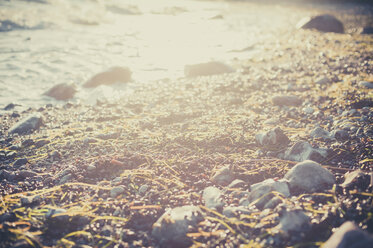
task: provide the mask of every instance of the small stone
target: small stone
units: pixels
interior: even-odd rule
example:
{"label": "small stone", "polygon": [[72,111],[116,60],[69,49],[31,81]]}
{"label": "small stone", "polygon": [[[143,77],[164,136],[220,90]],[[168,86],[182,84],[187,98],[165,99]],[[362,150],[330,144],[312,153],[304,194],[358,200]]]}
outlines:
{"label": "small stone", "polygon": [[325,190],[330,189],[335,183],[335,179],[332,173],[314,161],[307,160],[297,164],[289,171],[287,173],[284,178],[288,180],[291,192],[296,193],[308,193],[321,192]]}
{"label": "small stone", "polygon": [[348,132],[342,129],[336,129],[338,130],[333,130],[330,134],[330,136],[334,138],[338,141],[343,141],[348,140],[350,136]]}
{"label": "small stone", "polygon": [[281,128],[278,127],[265,133],[260,133],[255,136],[256,140],[260,145],[270,147],[282,147],[287,146],[290,142],[289,138],[287,137]]}
{"label": "small stone", "polygon": [[281,106],[298,106],[302,104],[302,100],[296,96],[288,95],[278,95],[280,96],[276,96],[272,97],[272,102],[274,105]]}
{"label": "small stone", "polygon": [[50,141],[45,139],[41,139],[41,140],[36,141],[34,145],[35,145],[36,148],[40,148],[50,143]]}
{"label": "small stone", "polygon": [[351,221],[347,221],[336,230],[331,236],[321,247],[328,248],[365,248],[372,247],[373,241],[373,236],[364,231],[359,228]]}
{"label": "small stone", "polygon": [[29,161],[25,158],[21,158],[17,160],[16,160],[13,165],[13,167],[18,168],[22,166],[23,165],[27,164],[28,162]]}
{"label": "small stone", "polygon": [[61,153],[60,153],[57,151],[53,151],[49,156],[52,160],[53,161],[57,161],[61,159],[62,157]]}
{"label": "small stone", "polygon": [[202,197],[205,202],[205,206],[208,208],[213,209],[217,209],[217,210],[221,209],[224,205],[224,203],[222,199],[222,195],[221,191],[217,188],[212,186],[210,186],[204,189]]}
{"label": "small stone", "polygon": [[4,107],[3,110],[7,110],[6,111],[14,109],[17,105],[12,103],[10,103]]}
{"label": "small stone", "polygon": [[16,176],[16,178],[22,180],[26,178],[32,178],[37,176],[38,175],[37,173],[30,170],[22,170],[18,172],[18,176]]}
{"label": "small stone", "polygon": [[200,208],[195,206],[188,205],[186,206],[178,207],[171,209],[167,211],[154,223],[152,232],[152,236],[159,242],[161,247],[189,247],[192,243],[192,239],[186,235],[189,231],[189,227],[196,227],[199,222],[203,221],[204,215]]}
{"label": "small stone", "polygon": [[6,169],[2,169],[1,171],[0,169],[0,179],[4,179],[8,181],[12,181],[14,180],[16,176],[14,172],[5,170]]}
{"label": "small stone", "polygon": [[344,176],[345,177],[345,181],[341,184],[342,187],[347,188],[353,187],[355,185],[359,187],[365,188],[369,185],[370,181],[370,175],[366,173],[365,173],[359,169],[351,172],[347,172]]}
{"label": "small stone", "polygon": [[32,139],[27,139],[23,141],[21,145],[22,147],[26,147],[30,146],[34,144],[34,140]]}
{"label": "small stone", "polygon": [[344,33],[344,26],[342,22],[340,21],[335,17],[331,15],[326,14],[324,15],[320,15],[312,17],[305,18],[300,21],[297,25],[297,28],[308,29],[315,29],[322,32]]}
{"label": "small stone", "polygon": [[363,88],[373,89],[373,82],[365,81],[361,81],[360,83],[359,81],[359,86]]}
{"label": "small stone", "polygon": [[64,184],[72,180],[73,178],[73,177],[70,173],[66,175],[65,175],[60,179],[59,184]]}
{"label": "small stone", "polygon": [[111,85],[115,83],[125,83],[130,81],[132,73],[128,67],[113,67],[107,71],[99,73],[87,81],[83,86],[84,87],[88,88],[92,88],[96,87],[100,85]]}
{"label": "small stone", "polygon": [[144,195],[148,190],[149,189],[149,185],[145,184],[143,185],[141,185],[139,189],[138,190],[138,191],[140,195]]}
{"label": "small stone", "polygon": [[87,167],[87,171],[91,172],[95,170],[96,170],[96,166],[93,164],[89,164]]}
{"label": "small stone", "polygon": [[317,79],[315,83],[318,85],[325,85],[330,83],[331,81],[330,79],[326,77],[322,77],[322,78]]}
{"label": "small stone", "polygon": [[227,187],[228,188],[241,188],[246,186],[246,183],[242,180],[240,179],[236,179],[232,181]]}
{"label": "small stone", "polygon": [[311,131],[310,136],[314,138],[319,138],[327,140],[327,139],[331,139],[331,136],[329,132],[320,127],[317,127]]}
{"label": "small stone", "polygon": [[290,148],[285,152],[284,158],[292,161],[296,161],[301,162],[307,160],[313,160],[317,162],[320,162],[324,160],[327,156],[327,150],[322,148],[313,148],[308,142],[304,141],[299,141],[296,143]]}
{"label": "small stone", "polygon": [[214,62],[209,62],[205,63],[190,65],[186,65],[184,69],[184,73],[186,77],[190,77],[205,76],[218,74],[229,73],[234,72],[234,69],[224,63],[213,61]]}
{"label": "small stone", "polygon": [[274,228],[276,229],[281,230],[283,235],[286,236],[290,236],[292,235],[290,234],[303,232],[308,231],[311,225],[310,223],[310,219],[303,211],[299,210],[292,210],[290,211],[285,211],[280,218],[280,223]]}
{"label": "small stone", "polygon": [[34,196],[22,197],[21,200],[21,204],[24,205],[30,205],[34,203],[40,202],[41,201],[41,197],[38,195],[39,196]]}
{"label": "small stone", "polygon": [[309,107],[305,107],[304,109],[303,107],[303,112],[308,115],[309,115],[313,114],[315,110],[313,109],[315,108]]}
{"label": "small stone", "polygon": [[225,186],[232,182],[233,178],[233,174],[229,166],[225,166],[221,168],[214,174],[214,175],[211,179],[211,181],[215,183],[220,185]]}
{"label": "small stone", "polygon": [[40,128],[43,124],[43,119],[41,115],[39,114],[33,114],[21,120],[11,127],[8,131],[9,134],[16,134],[16,133],[21,135],[25,134],[30,133],[34,130],[36,130]]}
{"label": "small stone", "polygon": [[67,100],[73,98],[76,92],[77,92],[75,84],[62,83],[54,86],[46,92],[45,91],[44,95],[57,99],[55,100]]}
{"label": "small stone", "polygon": [[[276,181],[272,179],[267,179],[259,183],[254,184],[250,186],[251,192],[249,193],[248,200],[251,202],[253,202],[261,197],[264,197],[255,204],[259,209],[263,208],[265,204],[273,198],[273,194],[268,194],[274,191],[280,193],[286,197],[290,197],[290,193],[287,181],[282,179],[283,180]],[[267,195],[266,197],[262,196]]]}
{"label": "small stone", "polygon": [[244,214],[248,214],[247,215],[251,213],[249,210],[244,207],[240,206],[236,207],[232,206],[228,206],[224,208],[222,212],[223,215],[229,218],[237,217],[240,213]]}
{"label": "small stone", "polygon": [[115,198],[125,192],[125,188],[122,186],[117,186],[113,188],[112,188],[110,192],[110,196],[113,198]]}

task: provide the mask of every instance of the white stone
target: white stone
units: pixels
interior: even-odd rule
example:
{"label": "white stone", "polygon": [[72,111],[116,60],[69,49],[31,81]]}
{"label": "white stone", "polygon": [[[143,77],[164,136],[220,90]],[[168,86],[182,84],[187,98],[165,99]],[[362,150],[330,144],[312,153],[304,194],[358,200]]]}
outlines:
{"label": "white stone", "polygon": [[224,205],[224,203],[222,199],[222,195],[221,191],[217,188],[212,186],[210,186],[204,189],[202,197],[205,202],[205,206],[208,208],[215,209],[219,209],[223,207]]}
{"label": "white stone", "polygon": [[203,221],[203,213],[199,207],[195,206],[188,205],[188,206],[177,207],[173,209],[168,210],[154,223],[152,232],[152,236],[160,243],[161,247],[189,247],[192,243],[192,239],[185,235],[188,234],[189,226],[195,226],[201,221]]}
{"label": "white stone", "polygon": [[284,178],[288,180],[290,188],[293,193],[311,193],[323,191],[331,188],[335,182],[335,179],[332,173],[314,161],[307,160],[297,164],[289,171],[287,173]]}

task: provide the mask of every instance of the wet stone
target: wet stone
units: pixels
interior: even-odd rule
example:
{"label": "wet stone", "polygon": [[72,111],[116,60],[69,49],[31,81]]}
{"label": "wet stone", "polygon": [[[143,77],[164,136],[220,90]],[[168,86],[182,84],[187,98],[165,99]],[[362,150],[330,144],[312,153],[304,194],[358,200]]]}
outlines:
{"label": "wet stone", "polygon": [[125,83],[130,81],[131,79],[132,72],[131,71],[128,67],[114,67],[112,68],[111,68],[107,71],[99,73],[87,81],[83,86],[84,87],[88,88],[92,88],[96,87],[100,85],[111,85],[117,83]]}
{"label": "wet stone", "polygon": [[76,85],[72,84],[65,83],[61,83],[54,86],[46,92],[45,91],[44,95],[57,99],[55,100],[67,100],[73,98],[76,92],[77,92],[76,87]]}
{"label": "wet stone", "polygon": [[190,77],[205,76],[218,74],[229,73],[234,72],[234,69],[227,65],[221,62],[213,61],[211,62],[203,63],[191,65],[186,65],[184,69],[184,73],[186,77]]}
{"label": "wet stone", "polygon": [[331,15],[326,14],[324,15],[320,15],[312,17],[305,18],[300,21],[297,25],[298,28],[307,29],[314,29],[323,32],[325,32],[344,33],[344,26],[342,22],[340,21],[335,17]]}
{"label": "wet stone", "polygon": [[359,86],[363,88],[372,89],[373,89],[373,82],[365,81],[361,81],[360,83],[359,81]]}
{"label": "wet stone", "polygon": [[289,171],[287,173],[284,178],[288,180],[291,192],[296,194],[305,193],[323,192],[323,191],[331,188],[335,184],[335,180],[334,176],[331,172],[324,168],[319,164],[313,161],[307,160],[297,164]]}

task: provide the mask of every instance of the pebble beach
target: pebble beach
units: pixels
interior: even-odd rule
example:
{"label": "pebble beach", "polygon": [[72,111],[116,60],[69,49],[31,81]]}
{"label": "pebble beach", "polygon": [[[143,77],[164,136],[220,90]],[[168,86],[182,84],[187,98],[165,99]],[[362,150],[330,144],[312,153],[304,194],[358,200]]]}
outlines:
{"label": "pebble beach", "polygon": [[[86,77],[79,73],[82,83],[59,82],[42,86],[40,98],[49,99],[47,104],[27,106],[21,101],[4,102],[0,118],[0,247],[26,248],[31,247],[242,247],[250,248],[269,247],[344,247],[371,247],[373,240],[373,68],[372,4],[366,3],[291,1],[281,4],[252,2],[227,1],[230,7],[252,16],[272,16],[273,23],[266,18],[258,19],[259,41],[240,48],[231,47],[237,57],[224,61],[187,63],[182,76],[161,78],[142,84],[130,64],[117,64],[111,69],[100,69]],[[92,93],[101,87],[124,91],[117,97],[98,97],[89,103],[79,98],[82,94]],[[299,22],[304,16],[322,16],[322,28],[308,20],[300,26]],[[224,21],[225,15],[222,11],[207,21]],[[333,32],[319,29],[333,26]]]}

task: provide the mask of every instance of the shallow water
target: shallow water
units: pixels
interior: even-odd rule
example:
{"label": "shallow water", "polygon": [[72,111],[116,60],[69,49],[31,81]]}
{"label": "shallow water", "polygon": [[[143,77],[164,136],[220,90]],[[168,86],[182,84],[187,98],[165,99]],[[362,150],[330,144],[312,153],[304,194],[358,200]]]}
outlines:
{"label": "shallow water", "polygon": [[182,0],[178,1],[114,0],[101,1],[97,0],[79,0],[21,1],[0,1],[0,19],[2,23],[0,35],[0,108],[11,102],[20,104],[26,107],[58,102],[40,95],[54,85],[60,83],[72,82],[80,86],[92,76],[113,66],[129,66],[133,72],[134,82],[127,85],[106,86],[93,90],[80,90],[74,100],[94,103],[96,98],[105,97],[109,99],[117,99],[131,92],[131,87],[161,79],[182,77],[184,65],[213,60],[218,60],[230,63],[236,58],[240,59],[249,58],[260,53],[261,41],[274,38],[275,32],[262,32],[270,27],[277,31],[281,19],[289,17],[278,15],[274,20],[270,13],[278,13],[278,6],[252,7],[235,3]]}

